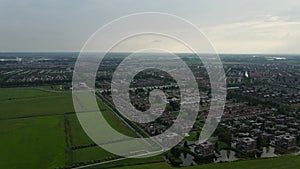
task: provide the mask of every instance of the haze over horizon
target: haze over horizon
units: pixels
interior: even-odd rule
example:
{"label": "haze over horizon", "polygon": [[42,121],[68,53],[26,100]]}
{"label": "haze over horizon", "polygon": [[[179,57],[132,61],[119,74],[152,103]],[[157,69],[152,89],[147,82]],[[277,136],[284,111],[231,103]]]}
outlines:
{"label": "haze over horizon", "polygon": [[[177,0],[156,1],[156,3],[145,1],[122,0],[102,1],[91,0],[85,1],[73,0],[75,1],[62,1],[56,0],[50,1],[28,0],[24,1],[8,0],[0,0],[0,52],[79,52],[86,41],[94,32],[107,23],[122,16],[140,12],[158,12],[169,13],[187,19],[201,29],[207,35],[219,54],[300,54],[300,49],[298,45],[300,42],[300,1],[294,0],[281,1],[277,0],[264,0],[260,1],[240,0],[231,0],[224,2],[213,0],[190,1],[189,3]],[[119,50],[119,52],[130,52],[134,43],[129,43]],[[184,53],[187,51],[182,51],[174,45],[174,52]],[[173,29],[183,29],[180,27]],[[155,41],[149,41],[150,44]]]}

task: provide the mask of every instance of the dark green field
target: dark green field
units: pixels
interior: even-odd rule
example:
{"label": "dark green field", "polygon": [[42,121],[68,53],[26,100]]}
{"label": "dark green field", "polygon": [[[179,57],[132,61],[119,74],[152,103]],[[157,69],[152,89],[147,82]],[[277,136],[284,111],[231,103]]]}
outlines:
{"label": "dark green field", "polygon": [[[300,163],[300,156],[286,156],[284,157],[268,159],[262,159],[246,161],[241,161],[226,163],[211,164],[188,167],[183,168],[186,169],[299,169]],[[141,165],[131,166],[116,168],[117,169],[154,169],[152,168],[158,169],[162,169],[160,168],[167,169],[172,168],[171,166],[164,162],[160,162],[162,163],[157,163]]]}

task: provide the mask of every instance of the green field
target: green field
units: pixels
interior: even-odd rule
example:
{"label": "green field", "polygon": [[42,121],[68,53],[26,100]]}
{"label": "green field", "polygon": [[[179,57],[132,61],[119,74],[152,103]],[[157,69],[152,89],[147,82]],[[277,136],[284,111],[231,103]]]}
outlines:
{"label": "green field", "polygon": [[[75,114],[71,114],[66,116],[70,125],[70,134],[72,146],[76,146],[83,145],[93,144],[93,142],[87,135],[82,128]],[[134,137],[137,135],[130,129],[119,119],[117,117],[113,112],[109,111],[104,111],[106,112],[102,112],[104,116],[108,121],[110,125],[117,129],[117,130],[125,133]]]}
{"label": "green field", "polygon": [[66,145],[63,127],[63,118],[59,116],[53,117],[44,117],[32,118],[20,119],[4,120],[0,121],[0,143],[1,147],[0,156],[0,168],[33,168],[31,169],[39,168],[43,169],[52,168],[65,165],[66,158],[65,149]]}
{"label": "green field", "polygon": [[71,146],[75,146],[84,145],[92,144],[94,143],[86,134],[82,128],[75,114],[71,115],[68,115],[66,116],[69,123],[69,127],[70,127],[69,131],[70,136]]}
{"label": "green field", "polygon": [[[165,166],[170,167],[170,165],[166,163],[161,155],[157,155],[159,156],[155,156],[146,158],[134,158],[124,159],[117,161],[103,164],[94,166],[93,167],[89,167],[86,169],[98,169],[113,168],[117,168],[121,166],[127,166],[126,168],[130,168],[129,166],[134,166],[132,167],[141,166],[146,166],[141,164],[151,164],[153,163],[167,165]],[[154,168],[157,169],[159,168]]]}
{"label": "green field", "polygon": [[52,93],[46,92],[30,88],[9,88],[5,89],[1,89],[0,92],[0,101],[13,100],[23,99],[30,98],[35,98],[42,97],[53,96],[56,94]]}
{"label": "green field", "polygon": [[117,131],[132,137],[137,137],[137,135],[130,129],[129,129],[127,125],[123,123],[117,115],[110,110],[108,106],[103,103],[99,101],[98,104],[100,108],[102,114],[107,121],[111,126],[113,128],[117,130]]}
{"label": "green field", "polygon": [[[79,149],[71,150],[70,154],[71,160],[70,164],[78,163],[83,162],[89,162],[93,160],[104,160],[108,157],[116,157],[116,156],[112,154],[97,146],[93,146],[91,147],[83,148]],[[90,145],[95,143],[86,135],[86,134],[82,128],[75,114],[71,114],[73,115],[68,115],[66,116],[69,124],[69,134],[68,132],[70,139],[69,138],[71,146],[75,146]]]}
{"label": "green field", "polygon": [[[210,164],[188,167],[183,167],[183,169],[299,169],[300,163],[300,156],[286,156],[284,157],[268,159],[261,159],[246,161],[239,161],[227,163]],[[115,168],[116,169],[153,169],[153,168],[157,169],[164,168],[162,169],[167,169],[172,168],[171,166],[164,162],[160,162],[162,163],[157,163],[141,165],[123,167]]]}
{"label": "green field", "polygon": [[73,157],[74,163],[83,162],[85,162],[95,160],[104,160],[108,158],[113,158],[117,157],[117,156],[113,154],[108,152],[97,146],[93,147],[92,147],[80,149],[73,151]]}
{"label": "green field", "polygon": [[[74,112],[71,91],[57,92],[53,92],[37,88],[9,88],[7,89],[0,89],[0,142],[2,149],[0,152],[0,168],[21,168],[38,169],[61,167],[82,162],[91,162],[95,160],[102,161],[111,158],[116,158],[116,156],[97,146],[94,146],[75,149],[71,147],[93,145],[94,143],[85,133],[80,124]],[[129,136],[136,136],[136,134],[126,125],[104,104],[99,102],[100,107],[106,120],[117,130]]]}
{"label": "green field", "polygon": [[74,112],[72,101],[71,92],[65,93],[54,93],[42,91],[36,89],[28,88],[18,88],[14,89],[0,89],[0,108],[1,106],[0,120],[7,119],[16,118],[20,118],[36,116],[54,115],[61,114],[69,112]]}

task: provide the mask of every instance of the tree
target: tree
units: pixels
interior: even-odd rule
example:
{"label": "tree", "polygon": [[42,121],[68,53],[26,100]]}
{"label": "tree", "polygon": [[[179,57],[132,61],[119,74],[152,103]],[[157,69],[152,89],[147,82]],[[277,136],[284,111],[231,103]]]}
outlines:
{"label": "tree", "polygon": [[257,143],[256,146],[257,144],[257,149],[261,150],[264,144],[264,141],[261,135],[259,135],[257,139]]}
{"label": "tree", "polygon": [[188,148],[188,145],[186,140],[184,143],[184,147],[187,148]]}
{"label": "tree", "polygon": [[232,135],[227,131],[223,128],[222,127],[218,127],[215,133],[216,133],[216,134],[219,138],[219,140],[224,142],[228,144],[229,145],[231,144],[232,140]]}
{"label": "tree", "polygon": [[179,158],[181,153],[180,151],[181,150],[176,147],[174,147],[171,149],[171,153],[175,158]]}

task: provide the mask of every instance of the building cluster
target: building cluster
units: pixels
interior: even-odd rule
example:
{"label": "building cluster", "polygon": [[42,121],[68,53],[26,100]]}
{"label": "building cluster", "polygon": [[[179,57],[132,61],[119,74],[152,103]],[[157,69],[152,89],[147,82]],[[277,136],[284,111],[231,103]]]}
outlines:
{"label": "building cluster", "polygon": [[29,56],[27,57],[18,57],[15,59],[4,58],[0,59],[1,84],[4,86],[19,86],[37,84],[47,84],[63,82],[71,82],[72,78],[73,70],[75,59],[71,57],[65,57],[57,56],[45,57],[37,56],[33,57]]}
{"label": "building cluster", "polygon": [[219,124],[231,133],[233,137],[232,147],[236,149],[246,153],[251,152],[256,150],[257,141],[263,142],[259,144],[268,144],[282,148],[288,150],[295,149],[297,145],[297,139],[300,135],[300,128],[299,121],[296,117],[292,116],[275,114],[270,114],[266,115],[262,115],[243,119],[232,119],[223,121]]}

